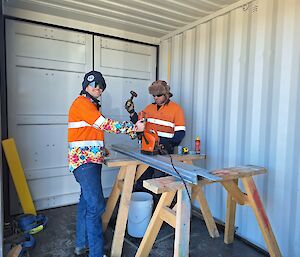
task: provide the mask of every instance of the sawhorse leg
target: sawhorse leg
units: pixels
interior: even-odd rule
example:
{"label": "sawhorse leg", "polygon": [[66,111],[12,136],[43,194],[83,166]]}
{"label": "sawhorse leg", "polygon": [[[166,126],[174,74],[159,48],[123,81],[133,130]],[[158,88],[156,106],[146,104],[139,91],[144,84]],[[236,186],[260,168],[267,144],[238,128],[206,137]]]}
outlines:
{"label": "sawhorse leg", "polygon": [[227,199],[226,212],[226,219],[225,228],[224,239],[224,243],[229,244],[230,244],[234,241],[235,225],[236,205],[237,203],[241,205],[249,205],[247,194],[243,193],[238,186],[238,179],[233,179],[231,180],[225,181],[221,182],[221,183],[228,193]]}
{"label": "sawhorse leg", "polygon": [[[150,252],[161,227],[164,221],[176,229],[175,230],[174,253],[174,257],[185,257],[189,256],[190,223],[191,209],[191,203],[187,192],[181,181],[178,180],[172,177],[161,177],[163,178],[152,179],[144,181],[144,187],[157,194],[162,193],[162,195],[150,222],[135,257],[147,257]],[[176,193],[177,193],[177,199],[176,208],[171,209],[169,207]],[[187,184],[188,191],[191,192],[191,185]]]}
{"label": "sawhorse leg", "polygon": [[225,224],[224,241],[225,244],[230,244],[234,241],[235,227],[236,206],[236,202],[233,197],[232,193],[229,191],[229,187],[231,184],[232,183],[236,183],[234,184],[238,185],[238,181],[236,178],[236,180],[229,182],[224,182],[223,185],[226,188],[228,188],[227,202],[226,205],[226,220]]}
{"label": "sawhorse leg", "polygon": [[122,252],[123,245],[128,215],[128,212],[131,198],[134,181],[136,172],[137,165],[128,165],[127,167],[126,165],[124,184],[122,190],[121,198],[119,208],[116,224],[115,229],[112,245],[111,252],[111,257],[120,257]]}
{"label": "sawhorse leg", "polygon": [[[120,169],[108,200],[106,204],[106,208],[105,212],[102,216],[102,225],[103,231],[106,231],[109,222],[111,218],[113,212],[120,196],[123,185],[124,178],[126,173],[126,166],[122,166]],[[149,166],[147,165],[141,164],[139,165],[138,165],[135,177],[135,181],[144,173]]]}
{"label": "sawhorse leg", "polygon": [[[169,210],[170,209],[165,207],[169,207],[173,200],[176,193],[177,192],[165,192],[167,193],[163,193],[161,197],[153,215],[148,226],[144,236],[136,254],[135,257],[144,257],[148,256],[151,250],[157,236],[164,221],[161,216],[166,212],[166,214]],[[175,219],[173,219],[174,227],[175,225]],[[173,217],[172,212],[169,216]]]}
{"label": "sawhorse leg", "polygon": [[110,195],[108,200],[106,204],[106,208],[105,212],[102,216],[102,223],[103,231],[106,231],[107,227],[111,217],[116,205],[118,200],[121,193],[121,190],[119,186],[119,182],[123,180],[125,176],[126,172],[126,166],[122,166],[117,176],[116,180],[114,184]]}
{"label": "sawhorse leg", "polygon": [[256,187],[252,177],[244,177],[246,178],[242,178],[242,181],[248,196],[249,203],[254,212],[265,241],[271,257],[280,257],[282,256],[273,232],[267,216],[264,209],[263,205]]}
{"label": "sawhorse leg", "polygon": [[[205,196],[203,190],[203,186],[206,184],[201,185],[201,184],[197,185],[193,185],[192,188],[192,200],[195,199],[199,202],[201,212],[207,227],[209,234],[212,238],[216,238],[219,237],[219,233],[217,227],[210,210]],[[190,160],[185,161],[183,162],[191,165],[194,163]]]}
{"label": "sawhorse leg", "polygon": [[192,199],[196,198],[195,199],[199,202],[201,212],[207,227],[209,233],[212,238],[216,238],[219,237],[219,233],[215,222],[213,218],[206,199],[201,185],[197,185],[192,187],[193,196]]}
{"label": "sawhorse leg", "polygon": [[[176,220],[175,234],[174,251],[174,257],[188,257],[189,255],[190,228],[191,207],[191,203],[187,190],[183,188],[177,191],[177,197]],[[191,186],[187,185],[188,190],[190,195],[191,190]]]}

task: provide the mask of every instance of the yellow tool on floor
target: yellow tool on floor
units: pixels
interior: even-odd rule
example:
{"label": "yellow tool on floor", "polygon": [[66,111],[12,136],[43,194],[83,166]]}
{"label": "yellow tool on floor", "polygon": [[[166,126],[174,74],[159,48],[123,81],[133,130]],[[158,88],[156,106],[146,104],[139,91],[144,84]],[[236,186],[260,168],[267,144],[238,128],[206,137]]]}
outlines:
{"label": "yellow tool on floor", "polygon": [[16,190],[24,213],[27,214],[31,214],[36,215],[36,210],[34,205],[32,199],[28,186],[24,172],[15,143],[14,139],[10,138],[2,141],[2,145],[10,171]]}

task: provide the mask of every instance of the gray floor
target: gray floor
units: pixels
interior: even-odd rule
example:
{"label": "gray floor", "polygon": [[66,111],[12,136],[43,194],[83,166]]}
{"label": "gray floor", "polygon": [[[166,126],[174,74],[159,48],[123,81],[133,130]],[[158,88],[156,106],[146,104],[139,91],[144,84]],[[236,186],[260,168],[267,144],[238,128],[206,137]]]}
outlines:
{"label": "gray floor", "polygon": [[[49,220],[47,228],[34,236],[37,243],[35,248],[30,251],[30,257],[74,257],[73,253],[75,236],[76,212],[76,206],[69,206],[65,207],[39,212],[48,216]],[[214,239],[210,238],[204,222],[200,218],[193,215],[191,225],[190,248],[190,257],[236,257],[240,256],[247,257],[259,257],[268,256],[245,243],[240,240],[236,239],[233,244],[229,245],[224,244],[223,239],[223,230],[219,229],[221,234],[220,238]],[[165,223],[150,253],[150,257],[169,257],[173,256],[174,229]],[[135,254],[141,241],[126,234],[122,256],[133,257]],[[112,239],[116,214],[114,213],[106,234],[108,241],[106,248],[110,247]]]}

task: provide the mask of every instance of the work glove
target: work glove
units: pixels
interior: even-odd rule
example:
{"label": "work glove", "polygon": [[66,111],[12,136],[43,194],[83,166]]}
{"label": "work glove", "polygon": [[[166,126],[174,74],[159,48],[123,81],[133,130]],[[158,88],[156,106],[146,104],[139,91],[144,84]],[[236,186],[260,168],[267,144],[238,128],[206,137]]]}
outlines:
{"label": "work glove", "polygon": [[125,104],[125,108],[129,114],[133,114],[135,112],[134,108],[134,104],[132,100],[131,102],[130,98],[129,100],[127,100]]}

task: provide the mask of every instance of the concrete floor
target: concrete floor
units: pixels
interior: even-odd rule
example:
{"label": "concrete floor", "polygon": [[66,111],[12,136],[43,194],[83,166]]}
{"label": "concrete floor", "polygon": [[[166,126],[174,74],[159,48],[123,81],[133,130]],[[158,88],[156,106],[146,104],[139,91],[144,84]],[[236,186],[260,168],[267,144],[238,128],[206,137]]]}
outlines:
{"label": "concrete floor", "polygon": [[[37,243],[35,248],[30,251],[30,257],[73,257],[74,244],[75,238],[76,210],[76,206],[74,205],[39,212],[48,216],[49,220],[47,228],[34,236]],[[268,255],[257,250],[240,240],[236,238],[233,244],[229,245],[224,244],[223,239],[223,230],[219,229],[221,236],[215,239],[210,238],[203,220],[193,214],[191,225],[190,248],[190,257],[237,257],[241,256],[246,257],[263,257]],[[151,257],[169,257],[173,256],[174,229],[168,225],[164,224],[150,254]],[[142,239],[137,239],[130,236],[126,233],[122,256],[127,257],[133,257],[135,254]],[[114,213],[106,234],[107,242],[106,246],[108,254],[110,252],[109,248],[111,244],[116,216],[116,213]]]}

